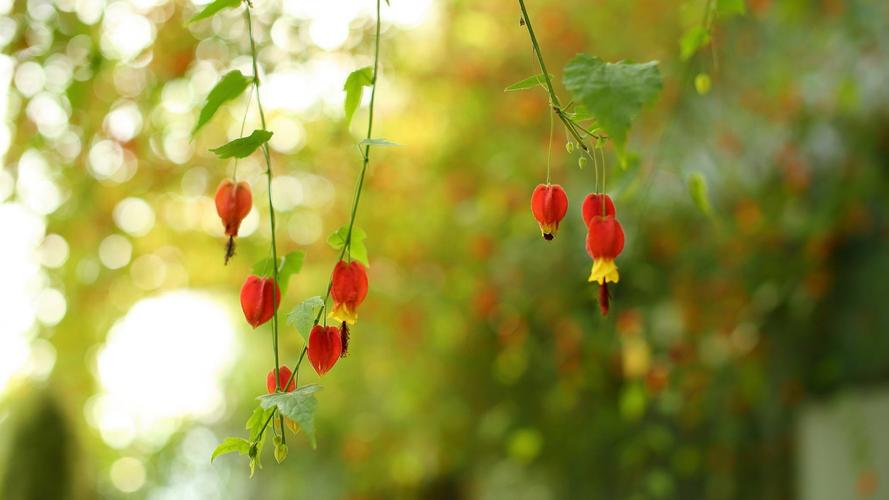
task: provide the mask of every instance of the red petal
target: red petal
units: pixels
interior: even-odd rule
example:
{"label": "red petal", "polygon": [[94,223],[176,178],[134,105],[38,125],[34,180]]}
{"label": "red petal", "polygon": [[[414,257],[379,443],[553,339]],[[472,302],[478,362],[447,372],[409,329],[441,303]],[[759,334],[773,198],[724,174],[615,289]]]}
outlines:
{"label": "red petal", "polygon": [[229,236],[237,236],[239,227],[241,222],[249,212],[252,206],[252,195],[248,184],[242,181],[236,184],[229,180],[225,180],[218,187],[215,197],[215,203],[217,212],[225,227],[225,234]]}
{"label": "red petal", "polygon": [[255,328],[271,319],[277,306],[280,302],[280,290],[276,283],[270,278],[261,278],[254,275],[249,275],[241,289],[240,298],[243,312],[248,323]]}
{"label": "red petal", "polygon": [[339,304],[346,304],[350,310],[355,310],[362,303],[366,296],[368,291],[368,278],[364,266],[360,263],[356,261],[349,263],[340,260],[335,267],[332,276],[331,296],[334,302],[335,307]]}
{"label": "red petal", "polygon": [[564,217],[568,208],[568,198],[563,188],[557,184],[546,185],[541,184],[537,186],[532,194],[531,203],[531,207],[533,215],[540,225],[557,225]]}
{"label": "red petal", "polygon": [[616,216],[616,211],[612,199],[606,194],[589,194],[584,200],[582,207],[582,216],[586,225],[589,227],[591,219],[596,216],[603,216],[602,211],[602,198],[604,195],[605,211],[604,216]]}
{"label": "red petal", "polygon": [[[292,375],[291,371],[287,366],[281,365],[279,368],[279,385],[283,388]],[[274,375],[275,371],[273,368],[267,375],[267,390],[270,394],[275,392],[276,388]],[[285,392],[292,392],[295,388],[295,380],[293,380],[287,388]]]}
{"label": "red petal", "polygon": [[310,334],[307,355],[309,360],[316,371],[319,375],[323,375],[331,369],[340,357],[342,352],[341,333],[338,328],[332,326],[326,327],[319,325],[315,325]]}
{"label": "red petal", "polygon": [[623,247],[623,232],[618,222],[611,216],[602,217],[596,216],[591,219],[586,240],[586,248],[589,255],[593,258],[614,258],[619,254]]}

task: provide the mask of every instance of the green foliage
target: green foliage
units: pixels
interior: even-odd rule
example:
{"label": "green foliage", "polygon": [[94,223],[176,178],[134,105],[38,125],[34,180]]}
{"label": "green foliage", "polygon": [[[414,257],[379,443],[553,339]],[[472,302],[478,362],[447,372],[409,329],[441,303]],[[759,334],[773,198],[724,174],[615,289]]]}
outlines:
{"label": "green foliage", "polygon": [[[302,267],[305,255],[304,251],[292,251],[278,258],[279,262],[277,271],[278,277],[278,284],[281,290],[282,295],[286,294],[286,290],[292,275],[299,273]],[[272,257],[268,257],[255,263],[252,269],[252,273],[258,276],[265,277],[273,277]]]}
{"label": "green foliage", "polygon": [[221,105],[240,96],[248,86],[251,80],[244,76],[240,71],[235,70],[225,74],[222,78],[213,88],[209,93],[203,106],[200,113],[199,118],[192,132],[192,136],[205,125],[206,125],[215,114]]}
{"label": "green foliage", "polygon": [[736,15],[742,15],[746,13],[746,8],[744,0],[716,0],[716,11],[718,16],[724,18]]}
{"label": "green foliage", "polygon": [[354,71],[349,74],[345,82],[343,89],[346,93],[344,104],[345,119],[347,127],[350,124],[355,111],[356,111],[361,99],[363,88],[368,87],[373,85],[373,67],[365,67]]}
{"label": "green foliage", "polygon": [[274,439],[274,457],[277,463],[279,464],[283,463],[286,459],[288,455],[288,446],[284,443],[282,438],[276,436]]}
{"label": "green foliage", "polygon": [[365,146],[369,145],[376,146],[393,147],[402,146],[399,144],[391,141],[387,139],[381,138],[372,138],[370,139],[365,139],[360,142],[358,146]]}
{"label": "green foliage", "polygon": [[273,132],[258,129],[253,131],[249,136],[236,139],[220,147],[209,149],[213,152],[221,159],[229,158],[233,157],[238,158],[244,158],[250,155],[258,148],[272,137]]}
{"label": "green foliage", "polygon": [[624,148],[628,130],[644,105],[652,103],[662,88],[662,78],[656,61],[640,64],[625,62],[607,63],[598,58],[584,54],[579,54],[565,67],[564,84],[574,98],[585,106],[596,118],[599,124],[614,142],[623,164],[625,160]]}
{"label": "green foliage", "polygon": [[308,342],[309,333],[314,325],[315,321],[324,305],[324,300],[319,296],[314,296],[307,299],[295,307],[287,316],[287,322],[296,328],[299,334]]}
{"label": "green foliage", "polygon": [[238,7],[241,3],[241,0],[216,0],[205,6],[199,13],[198,13],[192,17],[188,22],[191,23],[210,17],[225,9]]}
{"label": "green foliage", "polygon": [[215,448],[211,456],[211,463],[216,457],[230,453],[237,452],[241,455],[247,455],[250,449],[251,443],[243,438],[231,437],[226,437],[221,444]]}
{"label": "green foliage", "polygon": [[291,392],[262,395],[257,398],[262,408],[269,409],[277,408],[280,414],[295,421],[307,435],[313,448],[317,447],[314,424],[314,416],[317,406],[317,401],[313,394],[323,388],[319,385],[311,384],[299,388]]}
{"label": "green foliage", "polygon": [[[356,226],[352,230],[349,244],[348,253],[351,258],[360,262],[369,267],[369,262],[367,250],[364,240],[367,238],[366,233],[360,228]],[[333,233],[328,237],[327,243],[336,250],[342,249],[346,243],[349,227],[348,223]]]}
{"label": "green foliage", "polygon": [[691,28],[684,33],[680,40],[680,56],[683,61],[690,59],[701,48],[710,43],[711,36],[709,30],[702,26],[698,25]]}
{"label": "green foliage", "polygon": [[[545,81],[543,72],[520,81],[509,86],[504,89],[504,92],[509,92],[529,89],[539,87],[545,87]],[[551,80],[555,78],[553,75],[549,75]]]}
{"label": "green foliage", "polygon": [[275,408],[265,408],[261,406],[255,408],[253,412],[246,422],[245,426],[250,436],[251,442],[255,442],[255,448],[248,452],[250,459],[249,468],[250,466],[250,475],[252,478],[257,468],[262,469],[261,458],[262,452],[264,445],[266,433],[262,430],[275,411]]}

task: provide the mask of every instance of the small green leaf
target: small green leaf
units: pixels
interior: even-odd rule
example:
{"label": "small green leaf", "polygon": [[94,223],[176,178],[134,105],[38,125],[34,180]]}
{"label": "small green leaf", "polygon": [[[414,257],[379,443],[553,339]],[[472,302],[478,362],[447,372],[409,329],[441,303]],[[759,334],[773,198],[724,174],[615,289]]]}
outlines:
{"label": "small green leaf", "polygon": [[247,421],[245,427],[249,432],[250,438],[251,440],[256,439],[260,431],[273,410],[267,410],[259,406],[257,406]]}
{"label": "small green leaf", "polygon": [[[362,229],[356,226],[352,230],[351,240],[349,246],[349,256],[353,259],[358,261],[369,267],[369,263],[367,249],[365,244],[366,234]],[[333,249],[338,250],[344,247],[348,231],[348,224],[343,226],[329,236],[327,242]]]}
{"label": "small green leaf", "polygon": [[[282,295],[285,295],[291,276],[300,272],[304,259],[305,253],[301,251],[292,251],[283,256],[279,257],[278,274],[278,283]],[[269,257],[256,262],[252,269],[252,274],[262,277],[273,277],[272,259]]]}
{"label": "small green leaf", "polygon": [[313,394],[323,388],[319,385],[311,384],[299,388],[291,392],[262,395],[257,398],[264,409],[277,408],[280,414],[295,421],[307,435],[313,448],[317,447],[314,424],[314,416],[317,406],[317,401]]}
{"label": "small green leaf", "polygon": [[239,6],[242,0],[216,0],[205,6],[205,7],[198,13],[189,20],[189,24],[212,16],[223,9],[232,8]]}
{"label": "small green leaf", "polygon": [[684,33],[680,40],[680,54],[681,60],[685,61],[689,59],[697,53],[699,49],[707,45],[710,41],[710,31],[699,25],[691,28]]}
{"label": "small green leaf", "polygon": [[295,307],[287,316],[287,322],[296,328],[297,331],[304,339],[308,343],[309,334],[324,304],[323,299],[319,296],[314,296],[307,299]]}
{"label": "small green leaf", "polygon": [[716,12],[719,17],[726,18],[736,15],[742,15],[746,13],[746,8],[744,0],[717,0],[716,5]]}
{"label": "small green leaf", "polygon": [[236,139],[220,147],[209,149],[213,152],[221,159],[233,157],[240,158],[244,158],[250,155],[258,148],[272,137],[273,133],[269,131],[256,129],[249,136]]}
{"label": "small green leaf", "polygon": [[364,87],[373,85],[373,67],[364,67],[349,74],[344,84],[343,89],[346,93],[344,104],[346,127],[350,124],[353,116],[359,105]]}
{"label": "small green leaf", "polygon": [[237,452],[241,455],[248,455],[251,443],[243,438],[230,437],[226,437],[221,444],[216,447],[211,456],[211,464],[216,457],[230,453]]}
{"label": "small green leaf", "polygon": [[363,139],[359,144],[359,146],[367,146],[372,145],[376,146],[397,147],[402,145],[382,138]]}
{"label": "small green leaf", "polygon": [[662,87],[662,78],[656,61],[640,64],[635,64],[627,62],[607,63],[596,57],[579,53],[565,68],[563,81],[566,87],[576,100],[592,113],[598,121],[598,126],[605,130],[613,141],[620,157],[624,159],[624,148],[629,128],[644,106],[654,101]]}
{"label": "small green leaf", "polygon": [[246,89],[250,82],[240,71],[235,70],[228,73],[218,82],[208,94],[204,105],[200,113],[198,121],[192,131],[192,136],[212,118],[222,104],[238,97]]}
{"label": "small green leaf", "polygon": [[[541,73],[515,83],[505,88],[503,92],[509,92],[529,89],[534,88],[539,86],[545,88],[545,81],[543,73]],[[549,75],[550,79],[554,79],[554,75]]]}
{"label": "small green leaf", "polygon": [[708,187],[705,178],[698,172],[693,172],[688,179],[688,189],[694,203],[703,214],[709,216],[712,214],[712,208],[709,200]]}

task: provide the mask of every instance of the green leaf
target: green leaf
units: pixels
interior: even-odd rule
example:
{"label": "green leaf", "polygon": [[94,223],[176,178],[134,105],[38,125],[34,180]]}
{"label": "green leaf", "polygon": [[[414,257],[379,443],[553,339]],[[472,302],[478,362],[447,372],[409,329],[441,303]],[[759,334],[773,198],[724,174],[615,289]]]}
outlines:
{"label": "green leaf", "polygon": [[716,7],[717,16],[724,18],[727,18],[736,15],[742,15],[746,13],[746,8],[744,0],[717,0]]}
{"label": "green leaf", "polygon": [[[540,86],[545,88],[545,81],[543,73],[541,73],[515,83],[505,88],[503,92],[509,92],[530,89]],[[553,75],[549,75],[551,80],[555,78]]]}
{"label": "green leaf", "polygon": [[[266,435],[270,429],[267,428],[260,439],[258,439],[267,419],[270,418],[275,410],[274,408],[264,408],[261,406],[256,407],[250,417],[247,421],[245,426],[249,433],[251,441],[257,440],[256,450],[255,454],[251,455],[249,464],[250,470],[250,477],[252,478],[257,468],[262,469],[261,457]],[[274,425],[270,421],[269,425]]]}
{"label": "green leaf", "polygon": [[238,7],[242,0],[216,0],[205,6],[199,13],[198,13],[189,20],[189,24],[212,16],[218,12],[224,9]]}
{"label": "green leaf", "polygon": [[244,158],[250,155],[258,148],[272,137],[273,133],[269,131],[256,129],[249,136],[236,139],[220,147],[209,149],[213,152],[221,159],[233,157],[240,158]]}
{"label": "green leaf", "polygon": [[299,425],[309,438],[313,448],[317,447],[314,424],[314,416],[317,405],[317,401],[313,394],[323,388],[319,385],[311,384],[299,388],[291,392],[262,395],[257,398],[263,408],[277,408],[280,414],[293,420]]}
{"label": "green leaf", "polygon": [[[349,256],[353,259],[359,261],[369,268],[369,263],[367,249],[365,244],[366,234],[363,230],[356,226],[352,231],[351,240],[349,246]],[[333,249],[338,250],[344,247],[348,231],[348,224],[343,226],[329,236],[327,242]]]}
{"label": "green leaf", "polygon": [[324,304],[323,299],[319,296],[314,296],[307,299],[295,307],[287,316],[287,322],[295,327],[297,331],[304,339],[307,345],[310,331],[314,325],[315,320],[318,316]]}
{"label": "green leaf", "polygon": [[373,138],[369,139],[362,140],[359,144],[359,146],[363,146],[372,145],[376,146],[397,147],[402,145],[382,138]]}
{"label": "green leaf", "polygon": [[688,187],[690,195],[695,204],[702,213],[708,216],[712,215],[712,208],[709,200],[708,187],[705,179],[699,172],[693,172],[688,179]]}
{"label": "green leaf", "polygon": [[350,124],[352,118],[360,103],[362,93],[364,86],[373,86],[373,71],[372,67],[365,67],[354,71],[349,74],[345,82],[343,89],[346,93],[344,104],[346,127]]}
{"label": "green leaf", "polygon": [[282,442],[275,442],[274,456],[278,464],[283,463],[286,459],[288,455],[288,449],[287,445]]}
{"label": "green leaf", "polygon": [[691,28],[683,34],[680,40],[680,54],[681,60],[685,61],[689,59],[697,53],[699,49],[707,45],[710,41],[710,34],[708,30],[703,27],[698,25]]}
{"label": "green leaf", "polygon": [[640,64],[635,64],[627,62],[607,63],[598,58],[585,54],[579,54],[565,67],[564,84],[576,101],[582,103],[598,121],[598,125],[605,130],[613,141],[623,162],[625,158],[624,149],[628,131],[632,122],[639,114],[643,106],[654,101],[662,87],[662,78],[656,61]]}
{"label": "green leaf", "polygon": [[216,447],[211,456],[211,463],[219,456],[235,452],[237,452],[241,455],[247,455],[249,452],[250,442],[242,438],[230,437],[226,437],[221,444]]}
{"label": "green leaf", "polygon": [[192,136],[207,123],[214,115],[222,104],[238,97],[246,89],[250,82],[240,71],[235,70],[228,73],[215,85],[208,95],[205,103],[200,113],[198,121],[192,131]]}
{"label": "green leaf", "polygon": [[[279,257],[278,274],[278,283],[282,295],[285,295],[291,276],[300,272],[304,259],[305,253],[302,251],[292,251],[283,256]],[[255,263],[252,269],[252,274],[262,277],[273,277],[272,257],[268,257]]]}

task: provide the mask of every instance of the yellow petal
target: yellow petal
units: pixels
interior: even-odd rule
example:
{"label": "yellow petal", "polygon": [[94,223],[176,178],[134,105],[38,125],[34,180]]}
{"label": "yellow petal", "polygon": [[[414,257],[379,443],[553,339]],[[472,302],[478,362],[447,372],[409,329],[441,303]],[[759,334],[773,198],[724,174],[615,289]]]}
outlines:
{"label": "yellow petal", "polygon": [[599,258],[594,261],[588,281],[591,282],[597,282],[601,285],[607,282],[614,283],[619,283],[619,274],[618,269],[613,259],[609,259]]}
{"label": "yellow petal", "polygon": [[328,317],[340,322],[345,322],[350,325],[354,325],[357,321],[357,311],[353,310],[344,304],[340,304],[335,306],[333,310],[332,309]]}

